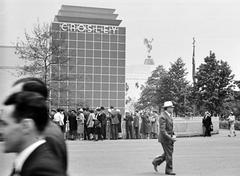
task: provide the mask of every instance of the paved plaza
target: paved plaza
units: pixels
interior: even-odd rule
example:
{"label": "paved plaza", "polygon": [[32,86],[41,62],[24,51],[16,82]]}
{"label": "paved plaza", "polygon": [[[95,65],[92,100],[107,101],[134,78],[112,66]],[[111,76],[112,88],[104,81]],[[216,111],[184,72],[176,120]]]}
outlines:
{"label": "paved plaza", "polygon": [[[92,141],[67,141],[69,153],[69,176],[132,176],[136,175],[141,176],[151,176],[164,175],[165,163],[158,167],[158,172],[155,172],[151,163],[154,157],[155,157],[163,152],[161,146],[156,139],[143,139],[139,140],[110,140],[94,142]],[[240,132],[237,130],[237,137],[227,137],[228,131],[226,130],[220,130],[220,133],[212,136],[213,137],[196,137],[178,138],[175,144],[173,165],[174,171],[180,176],[236,176],[240,174]],[[13,154],[1,154],[0,155],[1,160],[0,165],[0,176],[9,175],[12,163],[15,157]],[[0,149],[2,150],[3,147],[0,141]]]}

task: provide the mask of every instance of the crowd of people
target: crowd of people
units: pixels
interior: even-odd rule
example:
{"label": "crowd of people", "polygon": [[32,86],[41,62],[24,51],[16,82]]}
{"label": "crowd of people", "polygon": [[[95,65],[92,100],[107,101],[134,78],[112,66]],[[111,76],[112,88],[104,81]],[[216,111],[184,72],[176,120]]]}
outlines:
{"label": "crowd of people", "polygon": [[71,110],[68,113],[61,108],[56,109],[52,109],[50,113],[50,119],[59,126],[64,134],[65,139],[72,140],[91,140],[95,141],[108,139],[115,140],[124,138],[129,139],[141,139],[139,138],[148,139],[156,139],[158,132],[158,115],[156,110],[150,111],[140,112],[136,111],[133,113],[126,111],[124,115],[122,114],[120,110],[110,106],[110,108],[106,109],[103,107],[99,107],[95,109],[91,109],[87,107],[80,108]]}

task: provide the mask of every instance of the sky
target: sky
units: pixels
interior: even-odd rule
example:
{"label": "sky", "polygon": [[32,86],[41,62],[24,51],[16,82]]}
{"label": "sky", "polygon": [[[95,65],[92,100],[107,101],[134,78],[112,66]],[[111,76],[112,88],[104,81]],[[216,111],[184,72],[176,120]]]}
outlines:
{"label": "sky", "polygon": [[0,0],[0,45],[12,45],[16,43],[17,39],[24,40],[24,30],[30,33],[39,18],[40,23],[51,23],[54,19],[62,5],[70,5],[107,8],[116,9],[115,14],[119,14],[117,19],[122,20],[121,26],[126,28],[126,64],[129,65],[143,64],[147,54],[147,49],[143,42],[144,38],[150,40],[153,38],[151,55],[154,60],[156,65],[163,65],[165,69],[170,69],[170,63],[174,63],[180,56],[186,64],[189,79],[191,82],[193,43],[193,38],[195,38],[195,58],[196,68],[202,63],[204,63],[204,58],[208,56],[211,50],[215,54],[217,60],[227,61],[235,75],[235,79],[240,80],[240,71],[239,67],[240,61],[240,0]]}

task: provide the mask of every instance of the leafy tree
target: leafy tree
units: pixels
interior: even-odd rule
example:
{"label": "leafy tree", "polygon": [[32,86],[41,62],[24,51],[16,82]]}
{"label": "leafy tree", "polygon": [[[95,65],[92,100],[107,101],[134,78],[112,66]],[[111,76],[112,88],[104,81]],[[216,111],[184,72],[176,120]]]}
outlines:
{"label": "leafy tree", "polygon": [[50,68],[52,64],[61,63],[62,66],[66,66],[68,59],[65,54],[65,50],[62,46],[63,38],[59,40],[53,40],[53,34],[49,25],[45,23],[42,25],[40,25],[39,19],[37,24],[35,24],[32,33],[32,37],[25,29],[25,37],[26,41],[17,41],[15,48],[15,52],[19,57],[21,59],[25,60],[26,64],[23,66],[18,66],[17,70],[20,76],[25,75],[36,77],[40,78],[47,84],[50,78]]}
{"label": "leafy tree", "polygon": [[153,107],[157,105],[157,85],[159,81],[163,76],[167,74],[167,72],[162,65],[159,65],[152,73],[152,74],[148,79],[145,86],[142,86],[141,89],[142,90],[140,98],[138,102],[139,106],[138,109],[143,109],[149,106],[153,106]]}
{"label": "leafy tree", "polygon": [[180,112],[180,115],[184,115],[184,114],[186,110],[187,100],[188,91],[188,87],[189,81],[187,81],[186,77],[188,73],[189,72],[186,72],[185,64],[181,58],[178,58],[176,62],[172,64],[171,62],[171,66],[169,70],[169,73],[172,84],[171,88],[172,96],[172,101],[174,102],[175,106],[174,110],[177,116]]}
{"label": "leafy tree", "polygon": [[212,112],[210,113],[220,113],[222,108],[224,107],[223,105],[226,99],[229,98],[231,91],[234,76],[230,67],[227,63],[228,62],[220,61],[216,60],[215,54],[210,52],[210,56],[205,58],[204,61],[205,63],[201,64],[198,69],[196,73],[196,82],[194,86],[193,97],[194,95],[195,102],[199,110],[202,111],[207,110]]}
{"label": "leafy tree", "polygon": [[[25,29],[25,41],[18,40],[15,47],[15,53],[22,59],[26,61],[24,66],[18,66],[17,70],[20,77],[21,76],[25,75],[33,77],[37,77],[43,80],[46,84],[53,98],[55,94],[57,98],[58,93],[64,94],[68,91],[68,87],[66,81],[77,78],[71,77],[67,74],[67,70],[71,70],[72,68],[68,63],[71,58],[72,53],[67,54],[67,48],[65,39],[66,37],[66,33],[61,33],[61,34],[53,32],[50,25],[45,23],[41,25],[39,19],[36,24],[34,24],[33,30],[31,36]],[[65,105],[69,103],[66,98],[60,102],[55,102],[56,106]]]}
{"label": "leafy tree", "polygon": [[175,63],[171,63],[171,66],[167,74],[159,80],[158,84],[157,91],[158,104],[162,105],[166,101],[173,101],[173,102],[175,106],[174,110],[177,116],[178,115],[184,115],[187,110],[186,106],[190,103],[188,103],[187,99],[189,92],[189,85],[188,87],[189,82],[187,81],[186,77],[188,73],[186,71],[185,64],[181,58],[178,58]]}

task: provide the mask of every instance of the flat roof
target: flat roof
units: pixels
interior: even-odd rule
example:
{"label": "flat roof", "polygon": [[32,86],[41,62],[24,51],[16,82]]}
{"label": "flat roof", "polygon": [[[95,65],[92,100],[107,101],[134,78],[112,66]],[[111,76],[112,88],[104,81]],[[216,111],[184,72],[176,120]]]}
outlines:
{"label": "flat roof", "polygon": [[102,8],[92,7],[74,6],[66,5],[62,5],[61,9],[59,10],[57,15],[55,15],[54,22],[63,22],[78,23],[91,24],[108,25],[119,26],[122,21],[123,20],[117,20],[118,14],[114,14],[115,10],[116,9]]}

